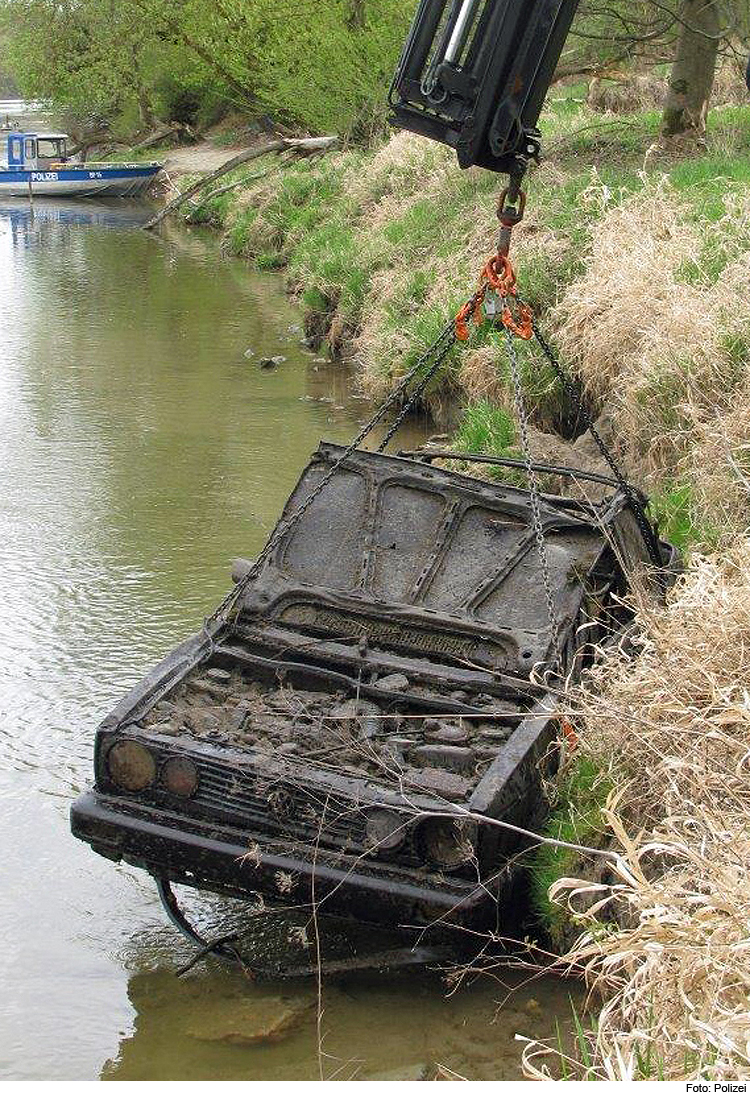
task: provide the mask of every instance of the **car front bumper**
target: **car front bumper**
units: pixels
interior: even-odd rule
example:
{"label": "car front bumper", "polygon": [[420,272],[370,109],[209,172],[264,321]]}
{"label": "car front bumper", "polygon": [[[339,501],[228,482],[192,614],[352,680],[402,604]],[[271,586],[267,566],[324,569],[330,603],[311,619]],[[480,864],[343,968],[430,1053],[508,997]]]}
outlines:
{"label": "car front bumper", "polygon": [[71,808],[71,832],[105,857],[141,867],[159,879],[248,899],[261,894],[277,902],[287,900],[292,907],[316,904],[327,912],[373,923],[475,925],[482,919],[490,927],[498,927],[498,903],[483,884],[445,876],[438,889],[418,872],[392,866],[369,866],[365,860],[317,851],[311,859],[294,855],[294,844],[253,838],[253,851],[238,829],[187,818],[183,814],[167,813],[121,797],[109,796],[94,790],[79,797]]}

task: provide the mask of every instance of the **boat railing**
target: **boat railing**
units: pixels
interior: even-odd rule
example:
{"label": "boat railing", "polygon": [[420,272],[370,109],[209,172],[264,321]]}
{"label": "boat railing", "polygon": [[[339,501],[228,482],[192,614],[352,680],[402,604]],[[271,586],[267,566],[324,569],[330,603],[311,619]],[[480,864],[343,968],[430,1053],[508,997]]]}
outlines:
{"label": "boat railing", "polygon": [[116,170],[121,169],[142,169],[156,167],[162,168],[163,163],[155,161],[124,162],[113,162],[91,160],[84,162],[75,162],[57,163],[49,168],[61,169],[64,168],[83,168]]}

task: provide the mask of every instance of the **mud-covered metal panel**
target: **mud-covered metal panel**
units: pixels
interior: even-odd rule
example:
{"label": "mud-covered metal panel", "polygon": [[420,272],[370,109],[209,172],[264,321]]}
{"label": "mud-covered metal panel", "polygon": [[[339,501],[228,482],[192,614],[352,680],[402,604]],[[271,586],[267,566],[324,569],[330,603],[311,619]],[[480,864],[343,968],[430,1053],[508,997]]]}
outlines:
{"label": "mud-covered metal panel", "polygon": [[387,601],[408,602],[415,578],[428,559],[435,545],[448,503],[443,495],[393,480],[382,488],[378,499],[376,528],[372,548],[372,572],[369,584],[375,596]]}
{"label": "mud-covered metal panel", "polygon": [[[476,614],[489,623],[529,629],[542,629],[549,621],[542,569],[538,548],[534,543],[510,571],[477,605]],[[561,616],[571,616],[577,611],[582,588],[602,548],[602,539],[595,533],[583,529],[546,536],[545,546],[556,610]]]}
{"label": "mud-covered metal panel", "polygon": [[[301,583],[346,591],[356,588],[362,557],[362,528],[366,507],[367,485],[365,478],[349,469],[336,474],[335,478],[314,500],[297,526],[293,528],[283,547],[281,566],[285,573]],[[286,508],[285,513],[293,513],[322,481],[326,473],[326,467],[314,464],[308,467]]]}
{"label": "mud-covered metal panel", "polygon": [[446,547],[432,581],[424,594],[424,604],[430,608],[452,612],[467,608],[475,592],[497,569],[505,564],[509,556],[518,551],[520,546],[530,533],[525,524],[505,514],[482,507],[468,507],[464,511],[448,546]]}
{"label": "mud-covered metal panel", "polygon": [[[398,457],[356,451],[343,456],[342,448],[321,444],[287,505],[277,529],[278,543],[258,576],[249,583],[241,602],[246,609],[291,626],[359,638],[364,635],[374,643],[434,655],[449,655],[521,670],[545,657],[550,643],[542,573],[532,525],[528,494],[520,490]],[[560,624],[576,618],[587,573],[606,544],[601,532],[546,500],[541,511]],[[322,482],[323,489],[299,518],[294,515]],[[534,636],[531,645],[516,633],[525,630]],[[500,656],[490,645],[501,636]]]}

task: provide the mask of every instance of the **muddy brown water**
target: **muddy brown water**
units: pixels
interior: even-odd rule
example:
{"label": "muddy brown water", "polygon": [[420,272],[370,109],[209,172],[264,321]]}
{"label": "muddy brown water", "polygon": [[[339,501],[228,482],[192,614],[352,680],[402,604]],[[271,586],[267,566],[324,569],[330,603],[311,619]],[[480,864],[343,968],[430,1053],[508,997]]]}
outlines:
{"label": "muddy brown water", "polygon": [[[239,261],[219,260],[213,240],[181,231],[154,238],[136,230],[145,213],[136,206],[38,203],[32,216],[24,203],[0,203],[0,473],[0,776],[3,894],[0,900],[0,1076],[21,1079],[305,1078],[318,1076],[314,986],[308,982],[251,984],[233,969],[211,964],[180,980],[173,973],[192,952],[163,916],[153,885],[143,873],[102,860],[68,833],[68,804],[91,780],[92,733],[104,713],[173,645],[193,631],[228,589],[230,558],[256,552],[319,438],[349,439],[370,409],[353,391],[349,374],[318,359],[300,346],[300,317],[276,278],[254,276]],[[552,980],[482,979],[450,996],[440,975],[425,971],[389,976],[362,974],[325,984],[325,1074],[332,1077],[416,1077],[436,1063],[477,1079],[519,1077],[518,1034],[547,1036],[567,1017],[569,986]],[[288,359],[275,373],[259,370],[258,357],[280,354]],[[411,426],[405,441],[419,442],[426,429]]]}

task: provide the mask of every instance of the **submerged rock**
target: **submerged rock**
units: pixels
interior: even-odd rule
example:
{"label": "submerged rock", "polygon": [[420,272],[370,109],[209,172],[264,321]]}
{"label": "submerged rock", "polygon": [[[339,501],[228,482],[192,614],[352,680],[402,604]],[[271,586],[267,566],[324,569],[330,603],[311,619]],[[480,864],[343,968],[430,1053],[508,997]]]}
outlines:
{"label": "submerged rock", "polygon": [[189,1036],[203,1042],[245,1045],[275,1042],[284,1038],[297,1028],[305,1015],[313,1007],[311,1001],[278,997],[262,998],[240,998],[218,1002],[201,1010],[201,1024],[189,1026],[187,1030]]}

